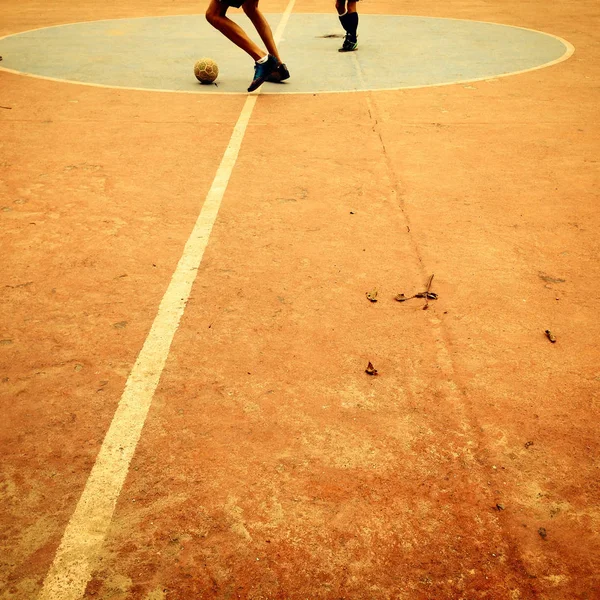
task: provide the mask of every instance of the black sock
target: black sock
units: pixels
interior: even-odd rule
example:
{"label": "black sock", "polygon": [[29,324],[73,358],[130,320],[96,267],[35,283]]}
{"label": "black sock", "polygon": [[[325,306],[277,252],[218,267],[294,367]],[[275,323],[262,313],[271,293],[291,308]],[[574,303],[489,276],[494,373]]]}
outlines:
{"label": "black sock", "polygon": [[356,39],[359,20],[359,15],[355,12],[351,13],[347,12],[347,13],[339,17],[340,22],[347,33]]}

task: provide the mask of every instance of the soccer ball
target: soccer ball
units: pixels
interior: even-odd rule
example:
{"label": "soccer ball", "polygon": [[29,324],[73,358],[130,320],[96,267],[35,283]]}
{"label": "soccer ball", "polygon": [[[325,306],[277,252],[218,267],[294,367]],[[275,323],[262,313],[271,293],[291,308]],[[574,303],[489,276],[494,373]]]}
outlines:
{"label": "soccer ball", "polygon": [[215,61],[209,58],[201,58],[194,64],[194,73],[199,82],[203,84],[209,84],[215,81],[219,72],[218,66]]}

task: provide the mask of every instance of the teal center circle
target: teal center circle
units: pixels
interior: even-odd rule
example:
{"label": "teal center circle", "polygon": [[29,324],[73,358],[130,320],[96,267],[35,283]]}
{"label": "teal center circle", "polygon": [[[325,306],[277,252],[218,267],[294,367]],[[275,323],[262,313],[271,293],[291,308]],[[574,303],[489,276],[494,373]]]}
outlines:
{"label": "teal center circle", "polygon": [[[285,84],[264,84],[262,93],[314,93],[415,88],[488,79],[534,69],[553,64],[570,56],[572,48],[567,42],[549,34],[522,28],[478,21],[424,17],[380,15],[360,15],[358,52],[339,53],[341,29],[334,14],[291,14],[279,47],[292,76]],[[8,36],[0,40],[2,69],[69,82],[121,88],[199,93],[244,93],[252,77],[253,64],[250,58],[210,26],[202,15],[107,20],[61,25]],[[194,61],[206,55],[219,64],[220,74],[215,85],[203,86],[196,81],[193,72]],[[231,17],[259,42],[249,21],[240,12],[232,11]],[[274,31],[282,17],[277,13],[266,16]]]}

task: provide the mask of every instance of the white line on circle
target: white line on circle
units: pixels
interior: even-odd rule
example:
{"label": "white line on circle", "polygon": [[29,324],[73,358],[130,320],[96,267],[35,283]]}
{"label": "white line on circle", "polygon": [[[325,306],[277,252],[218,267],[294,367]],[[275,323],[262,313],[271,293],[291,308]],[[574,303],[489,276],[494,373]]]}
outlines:
{"label": "white line on circle", "polygon": [[[176,332],[184,311],[223,198],[238,157],[242,142],[260,92],[260,87],[258,92],[248,96],[234,129],[226,150],[191,234],[184,248],[183,253],[160,304],[157,315],[129,376],[114,416],[75,510],[66,528],[61,542],[37,600],[81,600],[92,574],[96,560],[107,534],[119,495],[124,483]],[[296,0],[291,0],[274,35],[276,42],[280,40]]]}

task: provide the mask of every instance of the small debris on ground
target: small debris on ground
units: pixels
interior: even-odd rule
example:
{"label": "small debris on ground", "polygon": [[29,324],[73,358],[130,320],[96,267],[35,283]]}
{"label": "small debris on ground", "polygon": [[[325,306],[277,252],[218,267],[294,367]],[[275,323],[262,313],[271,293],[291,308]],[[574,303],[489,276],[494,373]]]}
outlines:
{"label": "small debris on ground", "polygon": [[535,444],[534,443],[533,441],[530,441],[526,442],[524,446],[525,446],[526,450],[527,449],[531,446]]}
{"label": "small debris on ground", "polygon": [[551,343],[556,343],[556,338],[550,330],[545,330],[546,337],[550,340]]}
{"label": "small debris on ground", "polygon": [[540,527],[538,530],[539,536],[543,538],[541,539],[546,539],[547,537],[547,532],[545,528],[544,527]]}
{"label": "small debris on ground", "polygon": [[399,302],[404,302],[410,300],[414,298],[423,298],[427,301],[423,307],[423,310],[427,310],[428,306],[429,300],[437,300],[439,296],[435,293],[430,291],[434,275],[432,274],[428,282],[427,289],[411,296],[407,296],[403,293],[395,295],[395,300]]}
{"label": "small debris on ground", "polygon": [[497,509],[495,510],[501,511],[505,510],[505,506],[503,504],[499,503],[497,503],[495,508]]}
{"label": "small debris on ground", "polygon": [[369,361],[368,365],[365,371],[368,375],[373,376],[377,375],[378,373],[377,369],[374,368],[373,364]]}
{"label": "small debris on ground", "polygon": [[377,302],[377,297],[378,293],[377,290],[373,290],[372,292],[368,292],[367,291],[366,296],[369,301],[374,303]]}
{"label": "small debris on ground", "polygon": [[[432,274],[429,280],[426,291],[425,292],[425,296],[426,302],[424,306],[423,305],[423,310],[427,310],[429,307],[429,297],[431,285],[434,277],[434,274]],[[437,299],[437,295],[436,298],[434,299]]]}
{"label": "small debris on ground", "polygon": [[541,279],[547,283],[552,283],[556,284],[560,283],[564,283],[567,281],[564,279],[560,278],[551,276],[543,272],[539,271],[538,275]]}

